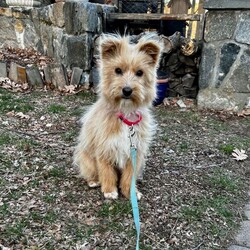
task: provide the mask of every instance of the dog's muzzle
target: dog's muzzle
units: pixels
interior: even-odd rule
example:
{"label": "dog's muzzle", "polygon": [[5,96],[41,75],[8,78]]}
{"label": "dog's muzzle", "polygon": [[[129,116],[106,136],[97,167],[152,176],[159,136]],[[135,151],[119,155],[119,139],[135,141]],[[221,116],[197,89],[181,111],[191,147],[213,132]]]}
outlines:
{"label": "dog's muzzle", "polygon": [[122,98],[127,99],[129,99],[131,96],[133,91],[131,87],[126,86],[126,88],[125,86],[122,90]]}

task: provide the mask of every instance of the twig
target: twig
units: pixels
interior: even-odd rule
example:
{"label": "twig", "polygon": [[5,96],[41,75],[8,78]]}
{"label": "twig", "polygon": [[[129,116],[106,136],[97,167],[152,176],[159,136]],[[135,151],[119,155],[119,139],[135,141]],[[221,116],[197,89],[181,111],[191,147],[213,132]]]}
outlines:
{"label": "twig", "polygon": [[196,250],[200,248],[204,243],[204,241],[202,242],[194,248],[191,250]]}
{"label": "twig", "polygon": [[173,235],[175,229],[177,225],[179,219],[177,218],[174,225],[171,229],[171,232],[169,238],[171,239]]}

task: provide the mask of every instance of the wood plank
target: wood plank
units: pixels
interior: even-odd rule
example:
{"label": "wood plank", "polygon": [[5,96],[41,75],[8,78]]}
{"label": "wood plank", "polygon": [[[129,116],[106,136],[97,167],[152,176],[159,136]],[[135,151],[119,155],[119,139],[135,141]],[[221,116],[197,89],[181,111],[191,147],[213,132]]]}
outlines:
{"label": "wood plank", "polygon": [[140,13],[110,13],[108,14],[107,15],[107,19],[110,20],[176,20],[195,21],[200,21],[201,18],[199,14],[160,14],[156,13],[152,14]]}

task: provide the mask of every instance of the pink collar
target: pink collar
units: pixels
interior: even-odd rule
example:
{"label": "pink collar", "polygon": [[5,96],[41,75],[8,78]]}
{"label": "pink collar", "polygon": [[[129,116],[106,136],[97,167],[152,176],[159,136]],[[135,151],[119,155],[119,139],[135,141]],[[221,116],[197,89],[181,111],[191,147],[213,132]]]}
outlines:
{"label": "pink collar", "polygon": [[131,126],[138,124],[142,119],[142,116],[140,112],[138,111],[136,111],[135,114],[137,117],[138,118],[134,121],[131,121],[127,119],[126,119],[124,114],[120,112],[117,114],[118,118],[122,120],[126,125]]}

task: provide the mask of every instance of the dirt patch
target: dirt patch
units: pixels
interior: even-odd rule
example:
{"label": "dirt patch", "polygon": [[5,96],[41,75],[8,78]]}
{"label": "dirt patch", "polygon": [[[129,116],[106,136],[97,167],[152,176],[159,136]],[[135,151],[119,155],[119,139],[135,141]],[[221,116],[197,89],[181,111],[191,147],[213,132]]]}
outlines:
{"label": "dirt patch", "polygon": [[[95,99],[94,95],[86,92],[71,96],[63,96],[55,92],[10,93],[0,88],[0,178],[0,244],[10,249],[135,249],[136,235],[129,201],[121,197],[116,201],[105,201],[99,189],[89,189],[83,180],[77,177],[77,171],[72,165],[72,154],[79,128],[79,119],[81,114]],[[183,111],[176,107],[159,106],[154,109],[158,127],[148,158],[143,180],[138,185],[144,196],[139,204],[140,209],[141,229],[140,249],[225,249],[231,243],[233,234],[242,219],[242,211],[245,203],[249,186],[250,160],[238,161],[234,160],[231,154],[234,148],[244,149],[250,155],[250,118],[205,111],[197,111],[195,107]]]}

